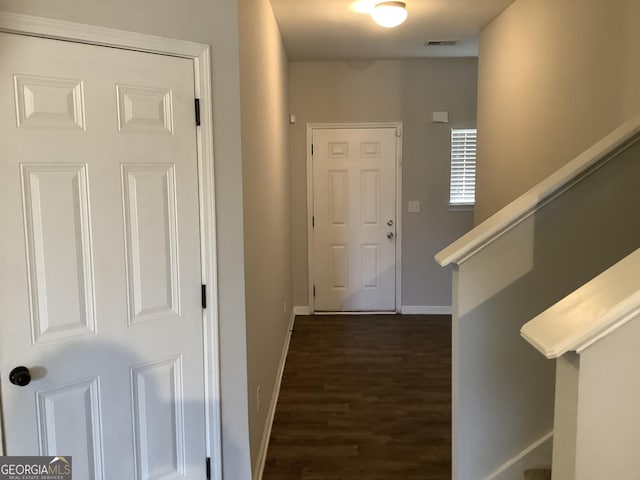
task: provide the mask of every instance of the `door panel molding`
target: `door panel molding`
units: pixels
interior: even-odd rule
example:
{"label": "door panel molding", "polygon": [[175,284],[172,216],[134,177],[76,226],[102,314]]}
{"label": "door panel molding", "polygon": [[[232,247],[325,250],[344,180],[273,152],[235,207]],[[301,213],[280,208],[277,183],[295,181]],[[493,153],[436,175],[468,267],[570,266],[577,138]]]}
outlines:
{"label": "door panel molding", "polygon": [[[28,287],[30,294],[31,331],[33,345],[79,335],[96,334],[95,293],[91,229],[87,164],[40,164],[21,164],[25,235],[27,246]],[[47,248],[46,233],[54,224],[56,230],[66,229],[75,242],[69,242],[67,255],[57,255],[56,263],[48,264],[45,252]],[[60,202],[52,195],[54,184],[59,190],[69,190],[70,203]],[[50,292],[52,297],[59,296],[66,299],[61,304],[68,307],[62,310],[49,307]],[[46,218],[55,212],[56,214],[67,213],[66,221]],[[41,185],[49,187],[41,192]]]}
{"label": "door panel molding", "polygon": [[[193,62],[195,83],[194,92],[200,103],[200,126],[196,128],[200,214],[202,284],[217,286],[216,228],[215,205],[213,141],[210,46],[199,43],[144,34],[8,12],[0,12],[0,32],[54,39],[154,54],[168,55],[188,59]],[[207,288],[207,308],[203,310],[203,337],[205,357],[205,392],[207,440],[206,450],[211,459],[212,479],[222,479],[220,399],[218,301],[217,288]],[[3,425],[0,417],[0,453],[5,455]]]}
{"label": "door panel molding", "polygon": [[[313,131],[324,129],[369,129],[396,128],[396,203],[395,207],[396,217],[396,288],[395,309],[399,314],[402,303],[402,286],[401,282],[402,258],[402,144],[403,122],[364,122],[362,123],[307,123],[306,142],[307,197],[307,228],[308,278],[309,314],[313,314],[315,310],[314,285],[314,230],[313,219],[314,211],[313,162],[312,151]],[[365,154],[374,156],[378,153],[373,146],[369,146]],[[334,145],[333,155],[342,156],[339,147]]]}

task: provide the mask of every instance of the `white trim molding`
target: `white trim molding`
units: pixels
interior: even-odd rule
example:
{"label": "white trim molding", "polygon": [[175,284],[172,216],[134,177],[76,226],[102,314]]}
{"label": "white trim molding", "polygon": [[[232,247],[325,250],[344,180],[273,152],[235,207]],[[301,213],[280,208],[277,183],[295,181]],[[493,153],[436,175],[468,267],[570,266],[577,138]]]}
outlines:
{"label": "white trim molding", "polygon": [[209,49],[207,45],[183,40],[173,39],[151,35],[59,20],[7,12],[0,12],[0,32],[11,33],[49,38],[108,47],[189,58],[196,58],[200,57],[204,48]]}
{"label": "white trim molding", "polygon": [[329,315],[338,316],[357,316],[368,315],[366,316],[373,315],[394,315],[398,312],[392,311],[316,311],[311,315],[316,315],[331,316]]}
{"label": "white trim molding", "polygon": [[395,128],[397,132],[396,137],[396,231],[395,235],[396,241],[396,287],[395,310],[399,312],[401,307],[402,289],[402,277],[401,273],[402,263],[402,141],[404,132],[402,122],[359,122],[355,123],[307,123],[306,146],[307,196],[307,207],[308,271],[308,290],[310,315],[315,311],[315,301],[313,293],[314,266],[313,262],[314,242],[314,231],[312,221],[314,209],[313,204],[313,167],[312,144],[314,129],[357,129],[380,128]]}
{"label": "white trim molding", "polygon": [[267,417],[267,425],[263,432],[257,464],[254,475],[254,480],[261,480],[263,475],[268,449],[269,442],[276,411],[283,375],[289,348],[296,315],[294,310],[292,310],[289,321],[288,333],[286,337],[281,357],[277,375]]}
{"label": "white trim molding", "polygon": [[[551,465],[551,460],[550,456],[551,452],[553,436],[552,430],[537,440],[506,462],[491,474],[484,478],[484,480],[505,480],[509,478],[522,478],[524,471],[533,467],[547,467]],[[549,463],[544,465],[540,465],[541,461],[545,463],[548,458]]]}
{"label": "white trim molding", "polygon": [[402,306],[401,311],[402,315],[452,315],[452,306]]}
{"label": "white trim molding", "polygon": [[629,120],[567,164],[460,238],[437,254],[434,259],[442,266],[461,263],[513,228],[562,193],[574,183],[590,173],[600,164],[640,133],[640,113]]}
{"label": "white trim molding", "polygon": [[[213,122],[211,83],[210,49],[208,45],[144,34],[39,17],[5,12],[0,12],[0,32],[40,37],[148,53],[167,55],[188,59],[193,62],[195,83],[193,92],[200,101],[201,125],[196,128],[196,143],[198,163],[201,243],[201,259],[202,283],[211,286],[207,290],[207,308],[203,310],[203,337],[205,357],[205,399],[206,405],[207,455],[211,457],[211,469],[212,479],[222,480],[219,349],[217,273],[215,199],[214,185]],[[0,439],[4,432],[0,431]]]}
{"label": "white trim molding", "polygon": [[309,306],[294,306],[293,311],[295,315],[302,315],[304,316],[309,315],[313,315]]}

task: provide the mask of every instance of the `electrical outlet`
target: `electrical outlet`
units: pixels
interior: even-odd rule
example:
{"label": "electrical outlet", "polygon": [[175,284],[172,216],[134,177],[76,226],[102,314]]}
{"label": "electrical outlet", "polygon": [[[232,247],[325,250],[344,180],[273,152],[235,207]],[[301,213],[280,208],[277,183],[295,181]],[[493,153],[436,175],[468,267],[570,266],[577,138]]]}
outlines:
{"label": "electrical outlet", "polygon": [[257,413],[260,414],[261,412],[261,385],[259,385],[257,386],[256,395],[256,403]]}

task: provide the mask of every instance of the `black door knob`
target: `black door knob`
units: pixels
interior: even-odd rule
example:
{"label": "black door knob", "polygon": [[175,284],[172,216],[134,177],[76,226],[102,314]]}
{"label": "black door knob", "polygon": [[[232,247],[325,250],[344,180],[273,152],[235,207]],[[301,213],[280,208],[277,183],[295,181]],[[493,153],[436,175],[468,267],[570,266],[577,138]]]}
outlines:
{"label": "black door knob", "polygon": [[9,381],[13,384],[19,386],[25,386],[29,384],[31,380],[31,376],[29,371],[27,367],[22,366],[18,366],[11,371],[9,375]]}

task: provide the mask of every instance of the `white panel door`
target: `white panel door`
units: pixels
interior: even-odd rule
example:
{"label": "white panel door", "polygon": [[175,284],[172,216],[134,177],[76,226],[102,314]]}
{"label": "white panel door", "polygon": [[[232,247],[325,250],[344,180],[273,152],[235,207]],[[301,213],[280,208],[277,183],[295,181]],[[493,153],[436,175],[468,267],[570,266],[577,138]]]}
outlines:
{"label": "white panel door", "polygon": [[313,129],[313,166],[314,250],[313,254],[315,297],[315,311],[395,311],[396,285],[396,128],[351,128],[347,129]]}
{"label": "white panel door", "polygon": [[[0,161],[0,260],[0,379],[6,454],[11,455],[72,455],[75,478],[83,480],[205,479],[205,422],[198,183],[193,63],[185,59],[9,34],[0,34],[0,131],[2,150]],[[23,387],[10,382],[10,371],[20,365],[29,368],[32,382]]]}

